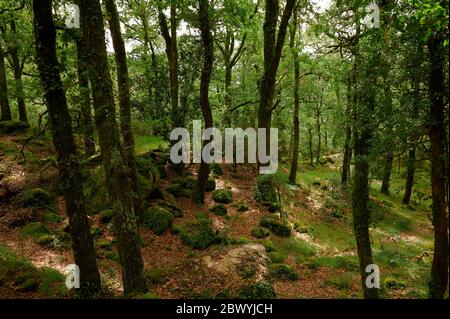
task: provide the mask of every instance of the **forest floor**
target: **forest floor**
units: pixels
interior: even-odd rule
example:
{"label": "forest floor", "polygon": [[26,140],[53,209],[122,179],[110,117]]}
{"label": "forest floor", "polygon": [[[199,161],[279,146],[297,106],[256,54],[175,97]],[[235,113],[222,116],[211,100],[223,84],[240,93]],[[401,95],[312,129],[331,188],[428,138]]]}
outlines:
{"label": "forest floor", "polygon": [[[282,188],[282,208],[293,228],[292,235],[286,238],[271,234],[267,238],[257,239],[251,232],[258,227],[262,217],[274,215],[255,200],[256,169],[249,165],[238,166],[236,173],[231,165],[221,165],[224,174],[215,175],[216,189],[231,189],[234,201],[227,205],[228,215],[216,216],[208,209],[213,205],[212,192],[207,192],[204,205],[194,205],[188,198],[178,197],[175,202],[183,214],[172,222],[177,226],[195,220],[198,213],[207,214],[215,231],[225,239],[202,250],[193,249],[184,243],[178,234],[169,230],[158,236],[141,225],[142,253],[151,293],[141,297],[156,298],[230,298],[239,296],[243,289],[261,281],[268,282],[273,286],[277,298],[362,298],[361,287],[351,217],[349,192],[339,186],[339,156],[334,156],[331,163],[312,167],[304,161],[300,166],[296,186],[285,184]],[[0,136],[0,298],[39,298],[54,297],[69,298],[73,295],[64,288],[63,269],[73,261],[70,246],[61,240],[65,221],[64,201],[57,189],[57,171],[51,156],[53,149],[48,138],[39,138],[28,143],[22,155],[20,151],[26,134]],[[404,180],[402,176],[404,168],[400,167],[393,172],[390,196],[380,194],[378,181],[371,182],[370,208],[372,213],[370,234],[373,245],[374,261],[381,269],[381,294],[383,298],[427,298],[427,282],[431,266],[433,235],[430,217],[430,197],[426,171],[419,168],[411,206],[401,205]],[[110,224],[102,223],[100,214],[93,214],[89,217],[96,246],[103,285],[109,296],[120,296],[122,292],[119,263]],[[55,194],[54,203],[28,207],[23,204],[26,191],[38,187]],[[158,147],[159,139],[155,137],[138,137],[137,153]],[[37,227],[45,228],[44,234],[55,234],[51,243],[29,231],[30,223]],[[176,177],[171,172],[160,182],[163,189],[171,184]],[[288,271],[274,272],[274,265],[288,265]],[[281,163],[279,175],[288,175],[288,166]],[[189,173],[195,176],[197,165],[187,167]]]}

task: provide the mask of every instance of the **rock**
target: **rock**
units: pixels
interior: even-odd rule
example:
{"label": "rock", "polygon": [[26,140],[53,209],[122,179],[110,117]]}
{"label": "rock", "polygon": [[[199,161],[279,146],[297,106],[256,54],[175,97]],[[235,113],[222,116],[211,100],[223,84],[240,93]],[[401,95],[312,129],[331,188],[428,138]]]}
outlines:
{"label": "rock", "polygon": [[263,280],[267,273],[267,268],[270,263],[270,260],[266,253],[266,249],[263,245],[255,243],[249,243],[236,248],[230,249],[223,257],[216,259],[209,255],[202,258],[202,260],[205,266],[219,273],[232,277],[239,277],[239,274],[242,269],[254,269],[253,278],[257,281]]}

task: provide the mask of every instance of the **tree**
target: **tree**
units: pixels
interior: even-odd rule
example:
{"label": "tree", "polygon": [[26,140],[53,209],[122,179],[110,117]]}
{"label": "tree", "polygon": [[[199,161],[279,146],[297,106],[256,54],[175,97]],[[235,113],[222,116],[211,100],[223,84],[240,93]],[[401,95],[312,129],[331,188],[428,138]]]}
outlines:
{"label": "tree", "polygon": [[0,41],[0,99],[1,117],[1,121],[7,121],[12,120],[11,110],[10,108],[8,94],[8,90],[6,74],[5,61],[5,53]]}
{"label": "tree", "polygon": [[414,183],[414,178],[416,167],[416,149],[417,148],[413,147],[409,150],[408,156],[407,167],[407,173],[405,191],[403,199],[402,198],[402,203],[406,205],[409,205],[412,192],[412,190]]}
{"label": "tree", "polygon": [[80,286],[82,295],[88,297],[100,291],[101,287],[100,276],[96,261],[96,255],[84,206],[83,187],[75,144],[72,131],[71,120],[61,81],[56,53],[56,31],[52,15],[52,0],[33,0],[34,24],[34,29],[36,41],[36,60],[44,92],[44,98],[46,102],[51,123],[53,143],[56,150],[62,190],[64,194],[66,210],[69,220],[69,227],[75,264],[80,268]]}
{"label": "tree", "polygon": [[80,14],[89,65],[89,72],[92,89],[95,114],[95,121],[106,179],[109,197],[114,214],[113,222],[122,271],[123,284],[125,293],[140,292],[145,292],[147,288],[143,270],[143,262],[141,254],[139,237],[133,205],[133,195],[129,171],[120,141],[119,132],[115,116],[115,109],[111,78],[109,72],[101,7],[98,0],[79,0]]}
{"label": "tree", "polygon": [[[203,47],[203,65],[201,73],[200,94],[200,104],[205,124],[205,129],[209,129],[213,127],[213,120],[209,97],[209,84],[210,84],[214,58],[214,48],[213,37],[211,31],[211,19],[210,17],[212,8],[211,8],[208,0],[199,0],[198,2],[199,6],[198,17]],[[210,171],[210,165],[204,161],[203,156],[202,155],[196,186],[192,195],[193,202],[202,203],[204,202],[204,197],[206,184]],[[207,141],[203,143],[206,145]]]}

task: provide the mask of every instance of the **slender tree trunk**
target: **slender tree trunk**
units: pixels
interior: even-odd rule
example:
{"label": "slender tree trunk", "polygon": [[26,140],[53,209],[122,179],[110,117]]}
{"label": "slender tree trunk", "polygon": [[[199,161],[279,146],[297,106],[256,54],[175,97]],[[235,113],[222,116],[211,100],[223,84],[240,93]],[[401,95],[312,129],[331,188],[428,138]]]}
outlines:
{"label": "slender tree trunk", "polygon": [[431,298],[444,298],[447,287],[449,260],[449,252],[447,218],[445,192],[445,147],[444,104],[443,100],[444,94],[444,69],[443,64],[445,52],[442,38],[438,35],[431,38],[428,43],[428,47],[430,58],[430,66],[429,85],[431,104],[428,127],[428,132],[431,143],[431,175],[432,195],[433,205],[432,209],[433,215],[433,224],[435,232],[433,261],[431,273],[430,294]]}
{"label": "slender tree trunk", "polygon": [[231,113],[233,100],[232,99],[231,91],[232,73],[232,69],[231,62],[228,57],[225,61],[225,99],[226,111],[224,115],[224,128],[228,128],[232,127],[232,115]]}
{"label": "slender tree trunk", "polygon": [[[201,74],[200,93],[200,104],[205,123],[205,128],[208,129],[213,127],[213,119],[209,99],[209,87],[213,65],[214,57],[214,52],[213,37],[211,31],[211,20],[210,16],[212,8],[211,8],[208,0],[199,0],[199,19],[201,35],[203,47],[203,65]],[[192,201],[198,203],[203,203],[204,199],[206,183],[210,172],[210,165],[203,160],[203,155],[198,173],[197,184],[192,196]],[[203,143],[206,145],[207,141]]]}
{"label": "slender tree trunk", "polygon": [[299,126],[299,116],[300,100],[299,96],[300,78],[300,70],[299,55],[295,43],[297,24],[298,19],[297,16],[297,10],[294,10],[293,19],[290,32],[290,46],[294,63],[294,108],[293,123],[294,131],[292,150],[292,160],[289,177],[289,181],[293,184],[296,184],[296,180],[298,168],[299,150],[300,129]]}
{"label": "slender tree trunk", "polygon": [[85,49],[81,38],[76,40],[77,54],[77,70],[79,90],[80,97],[82,125],[84,144],[85,159],[95,154],[95,147],[94,128],[91,109],[91,104],[89,83],[89,79],[88,68],[86,58],[84,55]]}
{"label": "slender tree trunk", "polygon": [[351,117],[351,110],[353,109],[352,104],[352,82],[350,76],[347,81],[347,104],[345,114],[346,119],[345,130],[344,156],[343,157],[342,173],[341,182],[344,187],[346,186],[350,175],[350,168],[352,153],[352,148],[351,144],[352,136],[352,130],[351,126],[349,122],[351,120],[350,115]]}
{"label": "slender tree trunk", "polygon": [[8,94],[5,63],[5,54],[2,47],[0,42],[0,99],[1,117],[0,121],[8,121],[12,120],[12,117],[9,103]]}
{"label": "slender tree trunk", "polygon": [[389,195],[390,191],[390,181],[392,169],[394,158],[392,151],[389,151],[386,157],[382,180],[381,193],[388,195]]}
{"label": "slender tree trunk", "polygon": [[36,43],[36,59],[47,105],[51,123],[53,142],[56,149],[62,189],[65,197],[66,210],[69,220],[69,226],[75,263],[80,268],[80,285],[82,296],[87,297],[99,292],[101,288],[100,277],[96,261],[96,256],[85,211],[83,193],[83,187],[72,129],[70,116],[60,77],[56,52],[56,29],[53,21],[51,0],[33,0],[34,24]]}
{"label": "slender tree trunk", "polygon": [[[22,70],[19,58],[17,41],[14,38],[14,45],[11,49],[10,53],[11,57],[14,76],[15,82],[15,94],[17,99],[19,116],[19,120],[28,123],[27,113],[26,108],[24,97],[22,78]],[[16,34],[16,27],[15,22],[13,19],[10,24],[11,30],[15,38]]]}
{"label": "slender tree trunk", "polygon": [[129,86],[129,79],[127,61],[125,46],[121,33],[119,15],[114,0],[104,0],[105,6],[108,13],[108,20],[115,53],[115,59],[117,67],[117,76],[119,96],[120,118],[120,125],[123,142],[123,146],[130,174],[132,190],[134,198],[133,203],[135,212],[138,216],[141,209],[142,201],[139,195],[138,184],[138,177],[136,165],[135,151],[134,136],[132,131],[131,118],[131,106]]}
{"label": "slender tree trunk", "polygon": [[405,191],[404,196],[402,202],[403,204],[408,205],[410,202],[410,200],[414,183],[414,178],[416,167],[416,148],[414,147],[410,149],[408,157],[407,166],[407,173]]}
{"label": "slender tree trunk", "polygon": [[134,213],[131,181],[129,172],[120,142],[119,130],[115,118],[114,101],[111,78],[109,72],[101,7],[98,0],[79,0],[80,15],[85,39],[90,73],[90,80],[92,87],[95,115],[95,121],[106,178],[106,183],[112,208],[114,213],[113,223],[122,270],[124,293],[141,292],[146,292],[147,288],[143,268],[143,262],[140,249],[140,241]]}
{"label": "slender tree trunk", "polygon": [[313,166],[314,166],[313,146],[313,136],[312,129],[310,128],[308,128],[309,140],[309,149],[310,165]]}
{"label": "slender tree trunk", "polygon": [[[318,138],[317,152],[316,155],[316,162],[319,166],[320,163],[321,151],[321,113],[320,114],[321,107],[322,106],[318,105],[316,111],[316,126]],[[322,103],[321,101],[320,104]]]}

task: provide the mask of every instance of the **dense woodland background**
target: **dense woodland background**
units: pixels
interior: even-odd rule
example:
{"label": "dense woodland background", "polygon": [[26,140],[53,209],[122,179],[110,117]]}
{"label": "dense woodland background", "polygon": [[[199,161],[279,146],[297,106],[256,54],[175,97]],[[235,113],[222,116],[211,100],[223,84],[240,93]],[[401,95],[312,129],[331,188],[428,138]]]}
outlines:
{"label": "dense woodland background", "polygon": [[[75,0],[0,0],[0,298],[138,297],[150,298],[448,298],[449,273],[448,190],[448,1],[378,0],[380,28],[369,28],[365,18],[370,1],[254,0]],[[192,130],[192,120],[203,120],[203,127],[278,128],[280,165],[277,174],[257,175],[260,164],[171,164],[169,132],[178,126]],[[73,263],[80,267],[81,289],[66,290],[64,267]],[[381,273],[380,289],[366,287],[366,268],[369,264],[377,264]],[[66,22],[70,4],[79,6],[80,28],[72,28]]]}

